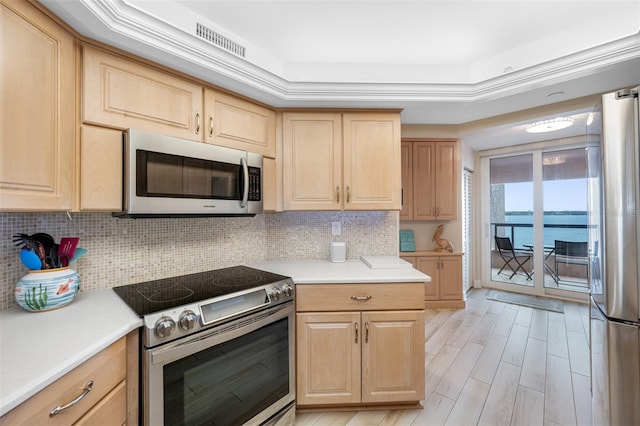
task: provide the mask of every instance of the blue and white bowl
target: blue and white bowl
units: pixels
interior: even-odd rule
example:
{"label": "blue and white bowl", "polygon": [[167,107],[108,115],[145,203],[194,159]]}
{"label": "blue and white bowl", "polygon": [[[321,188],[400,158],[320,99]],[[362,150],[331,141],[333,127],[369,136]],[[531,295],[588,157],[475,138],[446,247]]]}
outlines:
{"label": "blue and white bowl", "polygon": [[40,312],[58,308],[65,306],[71,302],[79,291],[80,285],[80,281],[78,273],[68,267],[45,270],[32,270],[18,281],[15,291],[15,297],[18,305],[28,311],[35,312]]}

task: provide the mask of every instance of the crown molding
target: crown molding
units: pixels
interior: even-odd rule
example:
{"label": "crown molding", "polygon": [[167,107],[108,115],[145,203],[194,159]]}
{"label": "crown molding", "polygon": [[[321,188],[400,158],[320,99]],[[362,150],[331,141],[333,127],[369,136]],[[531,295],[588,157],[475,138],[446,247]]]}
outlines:
{"label": "crown molding", "polygon": [[640,71],[640,33],[579,52],[481,81],[455,83],[425,82],[348,82],[294,81],[287,79],[283,72],[284,66],[272,62],[263,66],[227,52],[197,37],[195,33],[158,18],[131,5],[125,0],[82,0],[72,1],[40,0],[50,9],[82,34],[186,73],[277,107],[298,106],[323,106],[339,103],[346,106],[365,106],[373,104],[395,107],[418,102],[471,103],[487,102],[523,93],[535,88],[539,88],[590,76],[624,63],[632,63]]}

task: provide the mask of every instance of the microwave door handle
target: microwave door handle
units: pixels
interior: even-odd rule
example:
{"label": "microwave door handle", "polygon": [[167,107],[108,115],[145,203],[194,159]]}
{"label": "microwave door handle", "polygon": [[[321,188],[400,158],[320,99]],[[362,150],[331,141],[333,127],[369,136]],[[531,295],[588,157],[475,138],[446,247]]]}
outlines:
{"label": "microwave door handle", "polygon": [[249,175],[247,163],[245,158],[241,158],[240,163],[241,161],[241,166],[243,170],[243,194],[242,199],[240,205],[242,208],[246,207],[248,202],[249,186]]}

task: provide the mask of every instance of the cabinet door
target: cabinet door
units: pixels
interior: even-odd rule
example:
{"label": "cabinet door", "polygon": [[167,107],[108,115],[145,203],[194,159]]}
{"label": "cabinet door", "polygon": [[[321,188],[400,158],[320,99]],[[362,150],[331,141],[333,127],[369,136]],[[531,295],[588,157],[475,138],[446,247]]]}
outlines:
{"label": "cabinet door", "polygon": [[123,153],[122,132],[116,130],[84,125],[81,128],[80,182],[80,211],[120,211],[122,207],[122,157]]}
{"label": "cabinet door", "polygon": [[452,256],[450,257],[440,257],[440,298],[443,300],[462,300],[462,260],[460,256]]}
{"label": "cabinet door", "polygon": [[458,184],[458,175],[456,151],[457,142],[435,142],[435,176],[434,191],[435,195],[436,217],[437,220],[456,220],[458,216],[458,195],[459,191]]}
{"label": "cabinet door", "polygon": [[424,368],[424,311],[388,311],[386,312],[362,312],[362,321],[364,332],[362,344],[362,403],[408,401],[418,401],[424,398],[425,377]]}
{"label": "cabinet door", "polygon": [[240,98],[209,89],[205,89],[204,123],[205,141],[214,144],[248,151],[260,154],[266,157],[275,158],[276,151],[275,134],[275,111],[269,109]]}
{"label": "cabinet door", "polygon": [[83,48],[83,91],[82,95],[83,119],[85,123],[100,124],[122,129],[132,128],[200,141],[203,140],[203,119],[202,114],[203,100],[202,87],[163,71],[93,47],[86,44]]}
{"label": "cabinet door", "polygon": [[283,113],[283,196],[284,210],[341,210],[343,197],[342,178],[342,149],[341,116],[337,113]]}
{"label": "cabinet door", "polygon": [[440,265],[438,257],[417,257],[417,265],[416,269],[430,276],[432,281],[425,283],[425,300],[439,300],[440,296],[440,283],[439,285],[440,277]]}
{"label": "cabinet door", "polygon": [[433,142],[413,142],[413,220],[431,220],[435,219],[436,209],[434,192],[436,191],[435,182],[435,171],[433,166],[435,154],[435,146]]}
{"label": "cabinet door", "polygon": [[278,203],[277,178],[276,174],[277,172],[276,159],[267,158],[263,158],[263,207],[264,211],[269,212],[277,211]]}
{"label": "cabinet door", "polygon": [[296,313],[297,377],[297,405],[357,403],[361,401],[361,375],[360,352],[362,335],[359,312],[329,313]]}
{"label": "cabinet door", "polygon": [[0,208],[5,211],[38,211],[71,210],[73,204],[75,151],[75,82],[74,38],[38,10],[26,2],[3,2],[0,7],[0,102]]}
{"label": "cabinet door", "polygon": [[400,220],[413,220],[413,183],[412,142],[402,142],[401,147],[401,165],[402,187],[402,207],[399,216]]}
{"label": "cabinet door", "polygon": [[343,152],[345,197],[344,210],[401,210],[401,153],[400,130],[400,113],[380,113],[343,113],[343,133],[344,147]]}

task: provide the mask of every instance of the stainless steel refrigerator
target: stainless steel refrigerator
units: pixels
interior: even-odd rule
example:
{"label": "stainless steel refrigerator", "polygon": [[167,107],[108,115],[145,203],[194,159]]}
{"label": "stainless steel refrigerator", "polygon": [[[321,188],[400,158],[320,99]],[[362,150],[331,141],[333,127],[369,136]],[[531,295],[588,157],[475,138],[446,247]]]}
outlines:
{"label": "stainless steel refrigerator", "polygon": [[638,87],[603,95],[601,104],[602,124],[600,198],[600,220],[591,237],[591,316],[590,327],[592,418],[594,425],[640,425],[640,216],[640,144]]}

